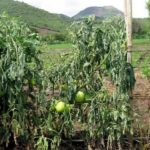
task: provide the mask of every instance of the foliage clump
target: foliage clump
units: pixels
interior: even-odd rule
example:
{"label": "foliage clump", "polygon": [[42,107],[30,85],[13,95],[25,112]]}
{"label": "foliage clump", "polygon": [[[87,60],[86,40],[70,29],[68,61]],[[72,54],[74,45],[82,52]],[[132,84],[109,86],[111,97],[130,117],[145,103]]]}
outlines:
{"label": "foliage clump", "polygon": [[[76,120],[80,119],[81,123],[87,125],[86,129],[88,139],[108,139],[108,143],[111,145],[114,140],[119,141],[121,137],[127,134],[132,133],[132,122],[130,101],[130,97],[129,92],[133,89],[135,82],[134,72],[131,64],[127,63],[126,60],[127,53],[126,48],[126,40],[125,25],[124,21],[120,18],[116,18],[104,20],[101,24],[97,25],[94,24],[94,18],[90,18],[85,20],[82,22],[78,22],[74,24],[72,30],[72,34],[74,45],[74,50],[72,55],[68,58],[64,57],[66,59],[66,63],[59,66],[54,69],[50,77],[51,82],[55,84],[64,84],[68,86],[67,90],[62,95],[68,102],[76,105],[74,98],[76,93],[80,90],[85,92],[87,96],[87,104],[81,105],[77,110],[81,113],[79,113],[78,117],[74,118]],[[106,78],[111,79],[111,83],[115,86],[115,90],[113,91],[112,96],[109,92],[109,88],[105,84]]]}
{"label": "foliage clump", "polygon": [[39,44],[39,38],[37,34],[31,32],[27,25],[25,23],[17,21],[16,19],[10,17],[5,14],[0,16],[0,94],[1,92],[0,99],[0,144],[4,144],[4,145],[8,146],[10,142],[14,141],[17,146],[20,139],[26,142],[30,139],[32,143],[32,135],[36,133],[33,131],[38,129],[41,122],[41,118],[44,111],[45,105],[43,105],[42,91],[43,87],[42,82],[42,63],[39,57],[40,51],[36,48]]}
{"label": "foliage clump", "polygon": [[[86,19],[82,22],[77,22],[74,26],[73,24],[72,33],[74,47],[73,54],[63,56],[64,63],[57,66],[52,66],[48,78],[51,84],[47,84],[47,77],[42,69],[42,64],[39,58],[40,51],[36,50],[39,43],[39,39],[38,35],[31,32],[27,25],[14,19],[12,19],[5,15],[1,15],[0,18],[0,89],[0,134],[1,144],[8,146],[11,141],[19,145],[19,142],[24,143],[33,149],[33,147],[37,149],[58,149],[62,139],[65,138],[70,139],[75,135],[78,125],[80,130],[84,131],[83,138],[89,142],[98,140],[102,141],[104,146],[104,140],[107,139],[107,147],[112,147],[112,143],[117,141],[118,144],[124,135],[132,133],[132,122],[129,91],[133,89],[135,81],[132,65],[126,62],[126,40],[125,25],[123,20],[119,18],[115,18],[106,20],[97,26],[94,22],[93,18]],[[115,88],[112,94],[109,92],[109,88],[105,85],[105,81],[108,77]],[[49,100],[46,96],[46,88],[54,89]],[[81,101],[77,103],[77,97]],[[55,95],[56,89],[59,94]],[[62,109],[60,104],[64,104]]]}

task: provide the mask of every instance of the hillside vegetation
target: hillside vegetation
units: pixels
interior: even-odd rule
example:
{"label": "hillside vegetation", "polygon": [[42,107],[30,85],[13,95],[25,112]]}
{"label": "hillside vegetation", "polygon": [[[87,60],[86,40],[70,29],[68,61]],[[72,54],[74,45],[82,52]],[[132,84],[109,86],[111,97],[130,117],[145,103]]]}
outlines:
{"label": "hillside vegetation", "polygon": [[0,0],[0,13],[4,12],[4,11],[10,15],[10,16],[19,17],[24,21],[26,22],[31,26],[33,26],[37,28],[46,29],[50,31],[55,31],[60,32],[58,31],[63,31],[70,22],[71,19],[68,17],[64,15],[58,14],[53,14],[48,12],[41,9],[39,9],[29,5],[22,2],[15,1],[11,0]]}
{"label": "hillside vegetation", "polygon": [[[31,6],[25,3],[12,0],[0,0],[0,13],[5,12],[7,13],[11,16],[19,18],[25,22],[32,28],[42,34],[47,35],[47,33],[52,33],[50,34],[55,36],[53,37],[48,37],[48,41],[52,41],[62,39],[63,37],[63,40],[66,39],[66,29],[73,21],[77,19],[81,19],[90,15],[95,15],[97,19],[97,24],[100,24],[102,20],[103,19],[107,17],[118,16],[122,16],[123,12],[111,6],[99,7],[89,7],[81,11],[77,14],[71,18],[62,14],[56,14],[50,13],[41,9]],[[133,32],[134,38],[148,38],[150,34],[150,23],[149,19],[145,18],[141,18],[139,19],[133,19]]]}

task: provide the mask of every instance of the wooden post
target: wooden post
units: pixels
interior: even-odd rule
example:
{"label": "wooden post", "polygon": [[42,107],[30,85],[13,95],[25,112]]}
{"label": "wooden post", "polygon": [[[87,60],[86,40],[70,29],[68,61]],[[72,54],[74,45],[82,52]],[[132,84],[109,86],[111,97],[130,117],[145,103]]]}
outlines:
{"label": "wooden post", "polygon": [[[127,41],[127,62],[130,63],[132,62],[132,51],[131,53],[132,47],[132,0],[124,0],[124,9],[125,21],[126,25]],[[133,137],[130,133],[128,136],[128,137],[130,145],[130,149],[133,149]],[[133,93],[132,89],[130,92],[129,90],[129,94],[131,98],[133,94]]]}
{"label": "wooden post", "polygon": [[124,0],[124,7],[125,11],[124,9],[125,19],[126,25],[127,39],[127,49],[128,47],[127,52],[127,62],[131,63],[132,61],[132,51],[131,53],[132,47],[132,0]]}

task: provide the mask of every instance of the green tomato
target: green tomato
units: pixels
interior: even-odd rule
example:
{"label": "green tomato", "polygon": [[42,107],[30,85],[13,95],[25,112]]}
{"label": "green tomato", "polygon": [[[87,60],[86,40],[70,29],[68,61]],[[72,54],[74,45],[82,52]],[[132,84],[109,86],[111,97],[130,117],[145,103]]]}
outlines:
{"label": "green tomato", "polygon": [[81,103],[85,102],[85,95],[82,91],[78,91],[76,95],[75,100],[77,103]]}
{"label": "green tomato", "polygon": [[37,85],[36,84],[36,80],[35,79],[31,79],[30,82],[32,85],[33,86]]}
{"label": "green tomato", "polygon": [[64,102],[60,101],[56,104],[55,108],[57,113],[58,112],[59,113],[63,113],[65,111],[66,105]]}

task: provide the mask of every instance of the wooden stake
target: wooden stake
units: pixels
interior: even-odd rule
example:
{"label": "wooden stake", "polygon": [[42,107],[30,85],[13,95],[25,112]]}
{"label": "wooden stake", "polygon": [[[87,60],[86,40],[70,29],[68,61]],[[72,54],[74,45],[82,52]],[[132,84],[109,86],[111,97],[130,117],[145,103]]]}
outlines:
{"label": "wooden stake", "polygon": [[[130,63],[132,62],[132,52],[131,54],[132,46],[132,0],[124,0],[124,7],[125,11],[124,9],[125,19],[126,25],[127,41],[127,62]],[[128,137],[130,145],[130,149],[133,149],[133,137],[130,133],[128,136]],[[133,94],[133,93],[132,89],[130,92],[129,90],[129,94],[131,98]]]}
{"label": "wooden stake", "polygon": [[124,7],[125,11],[124,9],[125,19],[126,25],[127,39],[127,48],[128,46],[127,53],[127,62],[131,63],[132,61],[132,55],[131,51],[132,47],[132,0],[124,0]]}

